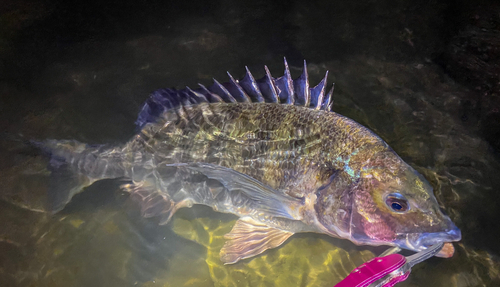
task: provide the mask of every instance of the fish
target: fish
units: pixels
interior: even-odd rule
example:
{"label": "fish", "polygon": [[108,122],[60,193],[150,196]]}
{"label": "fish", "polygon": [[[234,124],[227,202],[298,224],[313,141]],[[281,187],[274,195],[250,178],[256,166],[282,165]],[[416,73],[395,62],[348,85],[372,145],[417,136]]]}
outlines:
{"label": "fish", "polygon": [[436,243],[445,242],[445,247],[439,256],[450,257],[455,253],[452,243],[461,240],[461,231],[441,209],[427,180],[406,162],[378,135],[355,121],[332,111],[334,85],[327,89],[328,72],[316,86],[310,87],[306,61],[299,77],[293,80],[286,58],[283,76],[275,79],[265,65],[265,77],[256,80],[247,67],[244,78],[238,80],[228,73],[229,82],[221,83],[214,79],[214,84],[208,87],[199,83],[199,88],[161,89],[153,92],[142,106],[136,122],[137,132],[127,143],[92,145],[73,140],[47,139],[36,144],[50,156],[49,169],[51,173],[48,201],[52,212],[59,212],[77,194],[96,181],[107,179],[123,180],[121,187],[136,202],[144,218],[157,217],[160,224],[167,224],[178,209],[195,205],[206,205],[218,212],[235,214],[238,219],[229,233],[225,235],[226,241],[220,252],[222,262],[230,264],[259,255],[265,251],[280,246],[295,233],[312,232],[348,240],[358,245],[387,245],[414,251],[421,251]]}

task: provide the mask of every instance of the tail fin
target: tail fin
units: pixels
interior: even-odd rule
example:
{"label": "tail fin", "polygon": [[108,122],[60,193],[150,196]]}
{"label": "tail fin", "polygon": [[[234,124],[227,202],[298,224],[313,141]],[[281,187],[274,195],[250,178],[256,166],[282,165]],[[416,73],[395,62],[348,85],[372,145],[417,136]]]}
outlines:
{"label": "tail fin", "polygon": [[0,133],[0,179],[2,183],[2,189],[0,193],[0,199],[22,208],[40,212],[56,212],[60,210],[70,201],[71,197],[82,190],[94,181],[84,172],[80,172],[74,163],[78,162],[81,155],[86,153],[86,145],[76,142],[50,140],[41,142],[26,140],[23,135],[19,134]]}
{"label": "tail fin", "polygon": [[80,192],[86,187],[92,184],[92,182],[89,177],[81,173],[74,172],[66,162],[60,162],[56,165],[53,164],[53,160],[52,159],[49,168],[48,168],[51,172],[48,191],[48,208],[51,212],[55,213],[63,209],[66,204],[70,201],[73,196]]}
{"label": "tail fin", "polygon": [[79,166],[82,160],[82,156],[89,153],[89,147],[85,144],[75,141],[67,141],[47,140],[42,142],[30,141],[31,145],[36,147],[44,153],[49,160],[47,169],[50,173],[48,181],[47,196],[47,207],[48,211],[55,213],[63,209],[66,204],[70,201],[73,196],[80,192],[86,187],[92,184],[96,180],[89,177]]}

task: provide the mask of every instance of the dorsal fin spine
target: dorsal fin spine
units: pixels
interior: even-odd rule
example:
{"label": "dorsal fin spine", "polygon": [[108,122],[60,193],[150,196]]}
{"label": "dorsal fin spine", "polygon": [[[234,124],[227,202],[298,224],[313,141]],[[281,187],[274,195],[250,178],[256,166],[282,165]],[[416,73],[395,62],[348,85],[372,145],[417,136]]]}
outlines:
{"label": "dorsal fin spine", "polygon": [[292,106],[295,102],[294,94],[293,78],[292,80],[291,75],[288,64],[286,60],[286,58],[284,58],[284,66],[285,64],[284,77],[287,91],[286,91],[288,95],[287,100],[287,104],[292,104]]}
{"label": "dorsal fin spine", "polygon": [[200,99],[202,99],[198,102],[209,102],[209,101],[206,97],[206,96],[201,93],[198,92],[191,89],[190,87],[186,86],[186,90],[188,91],[195,96]]}
{"label": "dorsal fin spine", "polygon": [[245,76],[244,77],[239,83],[240,85],[249,95],[254,97],[256,102],[263,102],[265,101],[261,91],[255,79],[251,73],[247,66],[245,66],[246,72]]}
{"label": "dorsal fin spine", "polygon": [[310,88],[308,74],[306,60],[304,60],[303,72],[305,84],[304,91],[305,101],[304,105],[305,107],[309,107],[310,101]]}
{"label": "dorsal fin spine", "polygon": [[220,90],[222,94],[223,95],[218,95],[222,97],[221,98],[225,99],[226,102],[237,102],[236,100],[227,89],[214,78],[213,80],[214,82],[214,86],[213,84],[212,89],[216,88]]}
{"label": "dorsal fin spine", "polygon": [[328,71],[326,71],[325,76],[322,80],[317,86],[312,89],[311,98],[312,107],[317,110],[320,110],[323,100],[325,93],[325,88],[327,83]]}
{"label": "dorsal fin spine", "polygon": [[322,104],[321,109],[321,110],[330,111],[332,110],[333,99],[334,85],[333,83],[332,86],[330,90],[326,96]]}
{"label": "dorsal fin spine", "polygon": [[228,72],[227,73],[230,79],[230,81],[234,87],[238,90],[240,94],[242,99],[244,99],[244,102],[251,102],[251,100],[249,96],[248,96],[244,90],[240,85],[237,80],[235,80],[233,76]]}
{"label": "dorsal fin spine", "polygon": [[278,96],[275,83],[273,78],[267,66],[263,66],[265,67],[266,75],[266,82],[268,85],[271,92],[271,98],[272,102],[277,103],[279,103],[280,102]]}
{"label": "dorsal fin spine", "polygon": [[198,83],[198,84],[204,92],[205,92],[211,97],[211,101],[209,102],[224,102],[222,98],[218,95],[213,93],[206,88],[203,84]]}
{"label": "dorsal fin spine", "polygon": [[300,77],[294,80],[293,82],[296,100],[294,104],[309,107],[310,103],[310,90],[309,86],[308,75],[306,66],[306,62],[304,59],[304,66],[303,71]]}

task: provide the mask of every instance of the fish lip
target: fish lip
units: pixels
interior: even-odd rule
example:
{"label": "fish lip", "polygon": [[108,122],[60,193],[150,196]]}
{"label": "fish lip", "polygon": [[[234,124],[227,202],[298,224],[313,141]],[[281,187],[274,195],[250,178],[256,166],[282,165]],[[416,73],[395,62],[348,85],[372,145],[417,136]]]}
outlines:
{"label": "fish lip", "polygon": [[412,233],[404,234],[400,239],[395,241],[394,243],[402,248],[403,248],[415,251],[421,251],[437,243],[444,242],[455,242],[461,240],[461,232],[459,228],[453,225],[450,229],[442,232],[428,233]]}

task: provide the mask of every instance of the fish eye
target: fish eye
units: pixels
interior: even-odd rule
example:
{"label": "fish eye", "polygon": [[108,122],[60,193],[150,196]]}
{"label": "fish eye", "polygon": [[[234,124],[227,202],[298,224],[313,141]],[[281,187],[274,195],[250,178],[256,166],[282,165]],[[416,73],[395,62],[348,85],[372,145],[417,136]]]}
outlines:
{"label": "fish eye", "polygon": [[387,196],[386,201],[385,201],[387,206],[393,211],[398,213],[402,213],[406,212],[409,208],[409,204],[408,202],[402,195],[398,194],[391,194]]}

